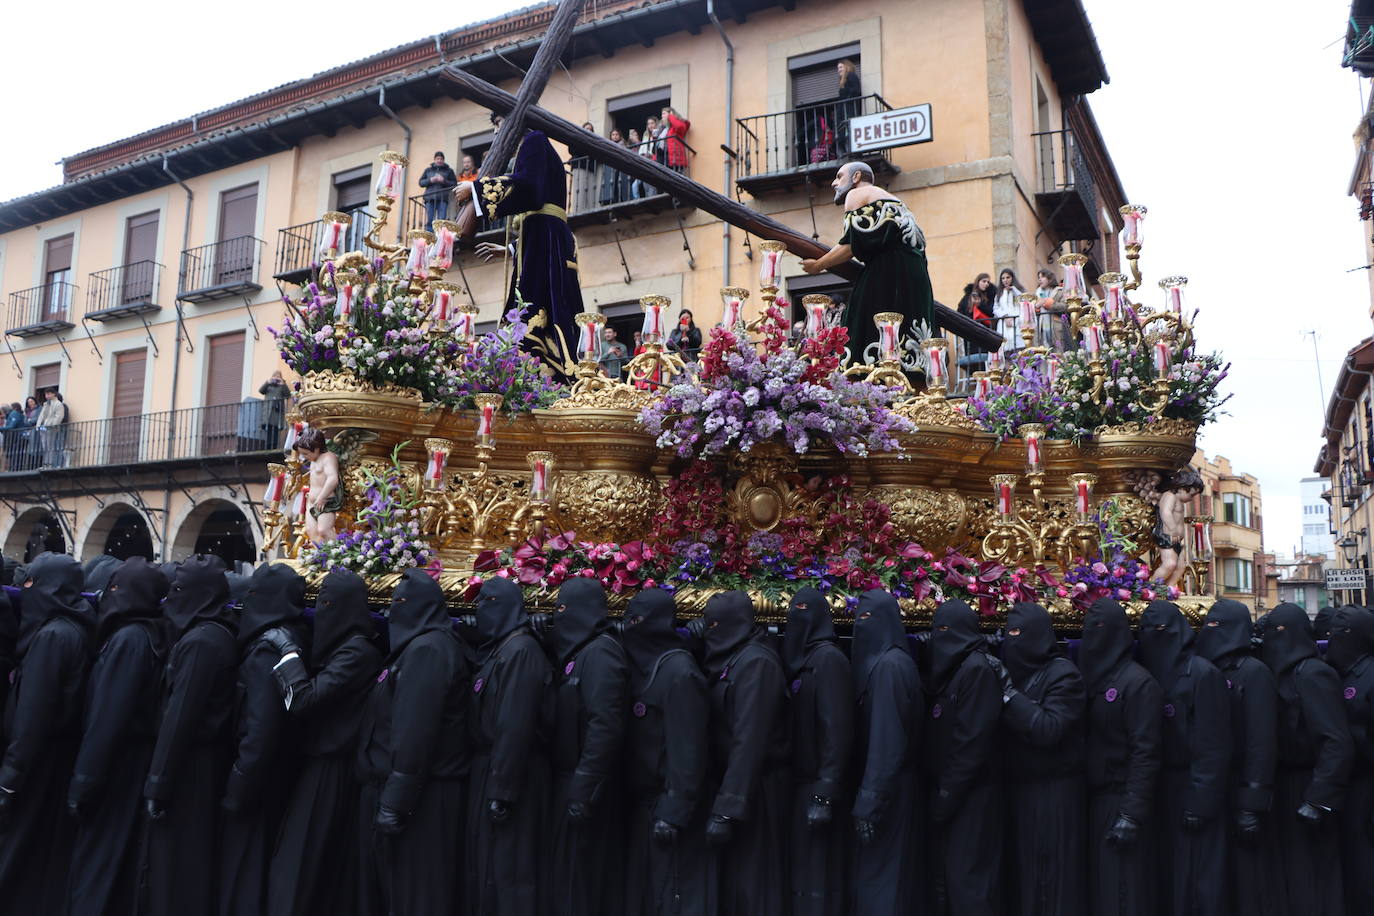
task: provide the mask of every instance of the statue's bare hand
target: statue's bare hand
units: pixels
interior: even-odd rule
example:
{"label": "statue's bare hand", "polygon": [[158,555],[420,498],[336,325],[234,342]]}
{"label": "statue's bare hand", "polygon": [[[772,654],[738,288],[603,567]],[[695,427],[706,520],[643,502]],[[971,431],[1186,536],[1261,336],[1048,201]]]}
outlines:
{"label": "statue's bare hand", "polygon": [[458,184],[454,191],[456,201],[461,204],[471,198],[473,188],[473,184],[469,181],[463,181]]}
{"label": "statue's bare hand", "polygon": [[801,266],[805,273],[812,275],[822,272],[818,259],[802,259]]}
{"label": "statue's bare hand", "polygon": [[507,254],[507,250],[505,246],[497,243],[483,242],[476,246],[475,252],[482,261],[489,263],[499,258],[503,258]]}

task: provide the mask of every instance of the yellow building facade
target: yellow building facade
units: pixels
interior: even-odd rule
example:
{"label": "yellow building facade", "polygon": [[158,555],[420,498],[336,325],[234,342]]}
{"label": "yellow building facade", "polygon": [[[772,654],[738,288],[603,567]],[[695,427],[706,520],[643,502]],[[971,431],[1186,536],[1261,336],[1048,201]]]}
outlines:
{"label": "yellow building facade", "polygon": [[[281,318],[281,296],[305,282],[319,246],[320,214],[342,208],[365,227],[382,150],[407,151],[407,203],[392,224],[399,235],[426,222],[418,178],[436,149],[458,168],[465,153],[479,159],[492,139],[488,111],[456,96],[441,71],[454,64],[514,93],[553,11],[551,3],[426,39],[63,160],[65,184],[0,205],[0,288],[7,300],[8,403],[56,385],[69,408],[65,428],[8,430],[0,482],[0,534],[7,557],[58,544],[85,560],[106,551],[175,560],[200,550],[252,562],[264,541],[259,511],[267,459],[281,441],[281,403],[263,399],[260,388],[280,365],[269,328]],[[1071,249],[1089,254],[1088,276],[1114,268],[1124,192],[1084,97],[1106,81],[1105,67],[1081,6],[1041,0],[855,0],[841,5],[813,0],[674,0],[622,2],[589,7],[539,104],[604,136],[668,106],[689,121],[687,175],[822,241],[836,241],[841,218],[827,185],[848,155],[843,129],[848,118],[929,103],[930,141],[867,154],[882,184],[906,201],[925,231],[936,298],[952,306],[976,274],[1010,268],[1031,288],[1037,271]],[[639,296],[664,294],[706,328],[719,317],[721,286],[754,286],[759,238],[663,195],[627,193],[595,165],[584,174],[569,168],[569,218],[577,237],[584,302],[626,328],[637,324]],[[499,320],[507,270],[465,254],[454,272],[488,328]],[[828,292],[843,300],[846,284],[833,277],[809,278],[790,255],[783,266],[787,293]],[[836,100],[838,61],[855,64],[862,94],[847,105]],[[483,224],[481,239],[503,241],[503,227]]]}
{"label": "yellow building facade", "polygon": [[1238,601],[1249,607],[1253,615],[1261,614],[1271,607],[1267,578],[1268,570],[1263,541],[1261,486],[1253,475],[1236,471],[1227,457],[1208,458],[1200,449],[1190,464],[1202,475],[1205,489],[1190,507],[1190,514],[1213,517],[1212,536],[1213,558],[1207,565],[1205,593]]}

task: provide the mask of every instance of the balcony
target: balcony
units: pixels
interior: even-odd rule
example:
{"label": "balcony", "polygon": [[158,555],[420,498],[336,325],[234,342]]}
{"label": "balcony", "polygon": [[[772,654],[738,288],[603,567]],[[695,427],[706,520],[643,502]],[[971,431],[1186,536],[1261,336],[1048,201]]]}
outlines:
{"label": "balcony", "polygon": [[257,282],[259,265],[263,241],[250,236],[241,236],[212,244],[182,251],[178,290],[178,300],[197,303],[232,297],[251,296],[261,291],[261,284]]}
{"label": "balcony", "polygon": [[1097,196],[1093,179],[1075,139],[1073,131],[1065,130],[1032,133],[1035,143],[1039,177],[1036,189],[1036,201],[1048,230],[1062,240],[1097,240],[1100,234],[1097,218]]}
{"label": "balcony", "polygon": [[[408,230],[422,230],[433,231],[425,204],[425,195],[421,194],[406,199],[404,227]],[[475,235],[475,242],[504,242],[506,218],[502,217],[484,217],[478,220]],[[446,208],[446,216],[438,218],[456,219],[460,209],[452,192],[448,190],[445,194]]]}
{"label": "balcony", "polygon": [[[321,219],[279,230],[278,241],[273,277],[278,281],[299,284],[307,283],[319,264],[326,222]],[[352,221],[345,235],[344,250],[355,251],[365,249],[364,238],[371,230],[374,215],[364,210],[351,211]]]}
{"label": "balcony", "polygon": [[195,461],[230,456],[249,455],[258,458],[278,452],[284,426],[284,402],[253,399],[238,403],[70,423],[56,429],[44,430],[33,428],[3,432],[4,469],[0,476],[12,476],[59,470]]}
{"label": "balcony", "polygon": [[156,303],[163,266],[149,259],[96,272],[90,274],[85,318],[102,322],[128,317],[133,317],[159,311],[161,306]]}
{"label": "balcony", "polygon": [[11,293],[6,334],[15,337],[25,338],[70,330],[74,325],[72,321],[72,305],[77,288],[73,283],[53,280],[44,285]]}
{"label": "balcony", "polygon": [[875,150],[853,158],[850,154],[847,134],[849,118],[889,111],[893,108],[877,94],[849,100],[825,102],[781,112],[736,119],[735,150],[738,156],[737,186],[756,196],[769,191],[784,190],[810,183],[824,185],[830,182],[839,166],[848,161],[865,161],[878,176],[895,172],[890,159],[890,150]]}

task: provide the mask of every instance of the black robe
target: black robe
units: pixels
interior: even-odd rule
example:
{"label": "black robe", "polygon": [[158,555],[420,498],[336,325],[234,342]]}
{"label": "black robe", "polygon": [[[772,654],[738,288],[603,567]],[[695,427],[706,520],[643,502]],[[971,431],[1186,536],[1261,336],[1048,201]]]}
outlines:
{"label": "black robe", "polygon": [[[1158,883],[1151,819],[1161,760],[1162,690],[1146,670],[1130,658],[1133,641],[1125,612],[1113,600],[1101,599],[1085,614],[1083,639],[1079,652],[1080,666],[1088,689],[1087,740],[1089,914],[1096,916],[1155,916],[1155,888]],[[1135,843],[1125,846],[1107,841],[1106,835],[1121,814],[1140,825]]]}
{"label": "black robe", "polygon": [[164,813],[149,824],[141,879],[145,881],[143,910],[153,916],[181,916],[216,912],[222,789],[234,751],[233,720],[236,675],[239,656],[234,622],[226,606],[230,594],[220,558],[196,556],[178,566],[164,609],[174,641],[164,675],[165,691],[156,742],[143,794]]}
{"label": "black robe", "polygon": [[1141,618],[1139,632],[1142,660],[1163,692],[1161,775],[1155,803],[1159,869],[1169,882],[1163,896],[1161,912],[1170,916],[1223,916],[1228,899],[1226,802],[1229,789],[1231,737],[1229,700],[1224,679],[1211,662],[1192,653],[1193,631],[1176,606],[1166,601],[1152,601]]}
{"label": "black robe", "polygon": [[872,838],[865,843],[862,834],[854,841],[852,902],[848,912],[856,914],[924,913],[923,797],[924,789],[919,772],[924,704],[918,667],[908,650],[896,599],[886,592],[870,591],[860,598],[855,620],[852,675],[857,696],[856,734],[853,746],[853,773],[857,784],[853,804],[853,818],[873,824]]}
{"label": "black robe", "polygon": [[[19,626],[18,617],[7,593],[0,589],[0,708],[5,703],[10,686],[10,676],[16,665],[17,645]],[[4,736],[3,724],[0,722],[0,739]]]}
{"label": "black robe", "polygon": [[1343,607],[1333,614],[1326,659],[1342,676],[1345,708],[1356,754],[1356,759],[1345,803],[1340,810],[1341,838],[1346,909],[1349,914],[1374,913],[1374,613],[1365,608]]}
{"label": "black robe", "polygon": [[732,825],[732,839],[718,848],[721,913],[772,916],[788,912],[787,850],[789,745],[785,704],[786,681],[780,658],[764,642],[767,633],[753,624],[753,604],[744,592],[730,592],[711,597],[704,608],[707,676],[710,687],[714,798],[710,806],[710,816],[728,818]]}
{"label": "black robe", "polygon": [[[547,895],[550,913],[579,916],[622,911],[623,876],[620,869],[624,838],[624,811],[619,783],[628,705],[628,663],[623,649],[609,632],[604,588],[595,580],[580,576],[561,585],[558,600],[563,610],[557,614],[550,640],[554,661],[554,725],[551,752],[553,775],[551,818],[553,846],[552,876]],[[568,808],[578,806],[585,819],[577,823]]]}
{"label": "black robe", "polygon": [[255,570],[245,593],[238,634],[242,654],[236,683],[236,749],[221,805],[226,809],[221,864],[219,912],[225,916],[258,916],[266,910],[267,874],[296,767],[294,735],[272,671],[282,656],[262,635],[272,628],[286,627],[298,642],[303,642],[301,619],[304,611],[305,581],[294,569],[283,564],[265,564]]}
{"label": "black robe", "polygon": [[[844,913],[847,898],[846,883],[848,840],[851,836],[846,773],[853,750],[854,720],[854,682],[850,666],[836,638],[829,604],[817,589],[805,586],[791,598],[782,656],[789,682],[792,747],[791,874],[793,916],[821,916]],[[809,827],[807,813],[816,798],[826,799],[831,810],[830,824],[817,828]]]}
{"label": "black robe", "polygon": [[[630,795],[625,865],[625,916],[711,916],[716,912],[716,887],[704,836],[705,807],[702,803],[709,759],[708,744],[709,712],[705,680],[673,624],[675,609],[671,594],[657,589],[646,589],[633,597],[627,610],[623,643],[630,660],[631,715],[626,736],[626,785]],[[664,842],[653,835],[656,820],[675,828],[676,838]]]}
{"label": "black robe", "polygon": [[[543,913],[542,886],[550,852],[546,830],[550,779],[547,742],[548,706],[551,699],[551,669],[545,654],[529,628],[520,587],[509,579],[497,578],[484,582],[477,600],[478,630],[486,641],[486,651],[472,686],[471,737],[473,754],[467,824],[469,895],[474,912],[483,916],[535,916]],[[494,820],[493,805],[505,814]]]}
{"label": "black robe", "polygon": [[368,611],[366,583],[354,572],[338,568],[326,575],[316,602],[309,671],[301,659],[286,658],[273,670],[288,713],[301,732],[301,767],[282,821],[270,869],[267,912],[272,916],[352,916],[361,913],[356,885],[339,877],[357,874],[359,854],[360,788],[356,775],[355,758],[362,711],[383,664],[383,653],[375,644],[377,631]]}
{"label": "black robe", "polygon": [[65,906],[68,872],[75,826],[65,812],[65,796],[81,736],[81,716],[95,627],[94,612],[80,595],[84,576],[75,559],[63,554],[41,554],[27,569],[29,580],[20,600],[21,632],[18,644],[18,661],[5,709],[5,724],[8,741],[0,768],[0,791],[11,793],[0,834],[0,898],[7,913],[60,913]]}
{"label": "black robe", "polygon": [[1076,667],[1058,652],[1050,618],[1040,605],[1015,604],[1008,614],[1002,656],[1017,691],[1005,699],[1002,715],[1005,738],[1005,758],[1015,764],[1006,784],[1009,816],[1009,912],[1023,916],[1086,916],[1084,749],[1086,708],[1085,685]]}
{"label": "black robe", "polygon": [[85,728],[68,793],[68,808],[79,815],[68,889],[68,916],[130,916],[137,911],[136,874],[145,825],[141,809],[142,790],[157,733],[162,671],[166,651],[160,604],[170,585],[159,568],[136,556],[117,569],[107,583],[99,604],[101,647],[90,677],[86,708]]}
{"label": "black robe", "polygon": [[[360,833],[363,839],[361,913],[392,913],[407,916],[447,916],[459,911],[467,896],[462,886],[464,792],[461,780],[468,768],[467,695],[471,666],[468,653],[454,629],[439,584],[423,570],[410,569],[393,593],[390,614],[391,652],[369,695],[360,738],[360,773],[363,779]],[[388,812],[398,816],[401,829],[390,836],[378,827],[378,817]]]}
{"label": "black robe", "polygon": [[1233,825],[1246,811],[1260,817],[1257,835],[1245,834],[1233,826],[1230,848],[1230,893],[1233,911],[1248,916],[1278,916],[1286,912],[1276,830],[1272,814],[1276,758],[1278,703],[1274,676],[1266,665],[1251,655],[1252,625],[1248,608],[1233,600],[1223,599],[1214,604],[1198,637],[1198,652],[1217,666],[1226,682],[1230,702],[1231,754],[1228,813]]}
{"label": "black robe", "polygon": [[965,916],[993,916],[1000,912],[1000,880],[1003,834],[999,767],[995,766],[1001,711],[1001,693],[997,676],[980,647],[984,644],[975,613],[963,601],[947,601],[935,611],[930,642],[932,690],[927,724],[926,771],[931,792],[930,815],[933,852],[931,881],[935,913]]}
{"label": "black robe", "polygon": [[1285,602],[1266,616],[1261,654],[1277,678],[1279,703],[1275,822],[1278,830],[1289,911],[1309,916],[1340,916],[1344,911],[1338,818],[1327,813],[1315,827],[1296,815],[1303,803],[1338,812],[1344,803],[1355,752],[1342,703],[1342,682],[1333,668],[1318,658],[1310,621],[1303,609]]}

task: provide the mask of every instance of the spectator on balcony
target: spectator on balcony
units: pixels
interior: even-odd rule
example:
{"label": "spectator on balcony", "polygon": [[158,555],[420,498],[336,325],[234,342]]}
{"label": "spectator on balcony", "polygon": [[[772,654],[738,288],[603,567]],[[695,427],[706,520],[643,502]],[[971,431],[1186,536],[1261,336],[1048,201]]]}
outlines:
{"label": "spectator on balcony", "polygon": [[461,170],[457,177],[457,181],[472,181],[476,179],[478,175],[478,168],[472,155],[464,154],[461,159]]}
{"label": "spectator on balcony", "polygon": [[838,78],[837,97],[839,101],[834,107],[834,122],[832,126],[837,133],[840,156],[847,155],[850,147],[849,140],[849,121],[862,114],[862,103],[860,99],[862,93],[861,80],[854,62],[846,58],[837,62],[836,67]]}
{"label": "spectator on balcony", "polygon": [[685,143],[685,136],[690,127],[690,121],[684,118],[670,106],[662,108],[660,119],[661,126],[660,131],[667,167],[684,174],[688,165],[688,149]]}
{"label": "spectator on balcony", "polygon": [[259,392],[265,399],[262,418],[263,434],[267,447],[275,448],[280,441],[284,422],[286,401],[290,397],[291,389],[284,379],[281,370],[277,369],[259,388]]}
{"label": "spectator on balcony", "polygon": [[[621,202],[629,198],[629,177],[609,164],[602,164],[600,202],[602,206],[608,206],[612,204]],[[613,143],[629,148],[626,141],[619,128],[613,128],[608,137]]]}
{"label": "spectator on balcony", "polygon": [[434,219],[448,219],[450,194],[459,182],[452,168],[446,164],[444,153],[437,150],[430,166],[425,169],[419,180],[419,185],[425,188],[424,198],[426,211],[425,228],[431,227]]}
{"label": "spectator on balcony", "polygon": [[[572,196],[573,212],[583,212],[594,207],[596,194],[596,172],[597,164],[590,156],[576,155],[571,158],[569,165],[572,171]],[[590,122],[583,122],[582,129],[595,134],[594,125]]]}
{"label": "spectator on balcony", "polygon": [[1038,285],[1034,292],[1038,298],[1038,304],[1040,343],[1057,351],[1075,350],[1075,338],[1071,332],[1065,306],[1063,289],[1053,271],[1047,268],[1041,268],[1037,275]]}
{"label": "spectator on balcony", "polygon": [[68,418],[67,408],[57,388],[53,387],[45,391],[45,402],[38,416],[38,429],[42,454],[42,467],[61,467],[65,463],[66,425]]}
{"label": "spectator on balcony", "polygon": [[41,456],[40,451],[39,439],[36,431],[37,421],[41,409],[37,397],[29,396],[26,400],[24,411],[24,431],[21,436],[21,444],[20,459],[21,469],[26,470],[36,467]]}
{"label": "spectator on balcony", "polygon": [[999,273],[998,287],[993,299],[992,313],[996,321],[996,325],[1004,340],[1004,351],[1010,352],[1020,347],[1019,322],[1020,308],[1017,298],[1023,291],[1014,273],[1009,267]]}
{"label": "spectator on balcony", "polygon": [[[969,317],[989,328],[994,327],[991,300],[991,279],[989,274],[982,273],[970,284],[964,288],[964,293],[957,306],[957,311],[964,316]],[[967,340],[964,344],[964,354],[956,361],[960,368],[969,372],[978,371],[986,367],[988,348],[984,345]]]}
{"label": "spectator on balcony", "polygon": [[678,324],[671,333],[667,342],[667,349],[676,353],[686,362],[695,362],[702,343],[702,335],[700,329],[695,325],[693,312],[685,309],[680,312]]}
{"label": "spectator on balcony", "polygon": [[17,401],[9,405],[4,424],[0,429],[4,439],[4,450],[6,458],[6,469],[13,471],[21,470],[21,457],[23,453],[24,429],[27,425],[22,407]]}
{"label": "spectator on balcony", "polygon": [[[641,156],[663,164],[662,142],[659,138],[660,130],[658,118],[648,117],[642,139],[635,144],[635,150]],[[658,190],[641,179],[634,179],[631,183],[631,193],[634,198],[638,199],[659,194]],[[631,131],[632,139],[635,131]]]}
{"label": "spectator on balcony", "polygon": [[628,359],[625,345],[616,340],[617,334],[615,328],[607,326],[603,331],[603,339],[598,362],[607,376],[612,379],[618,379],[621,374],[623,365]]}

